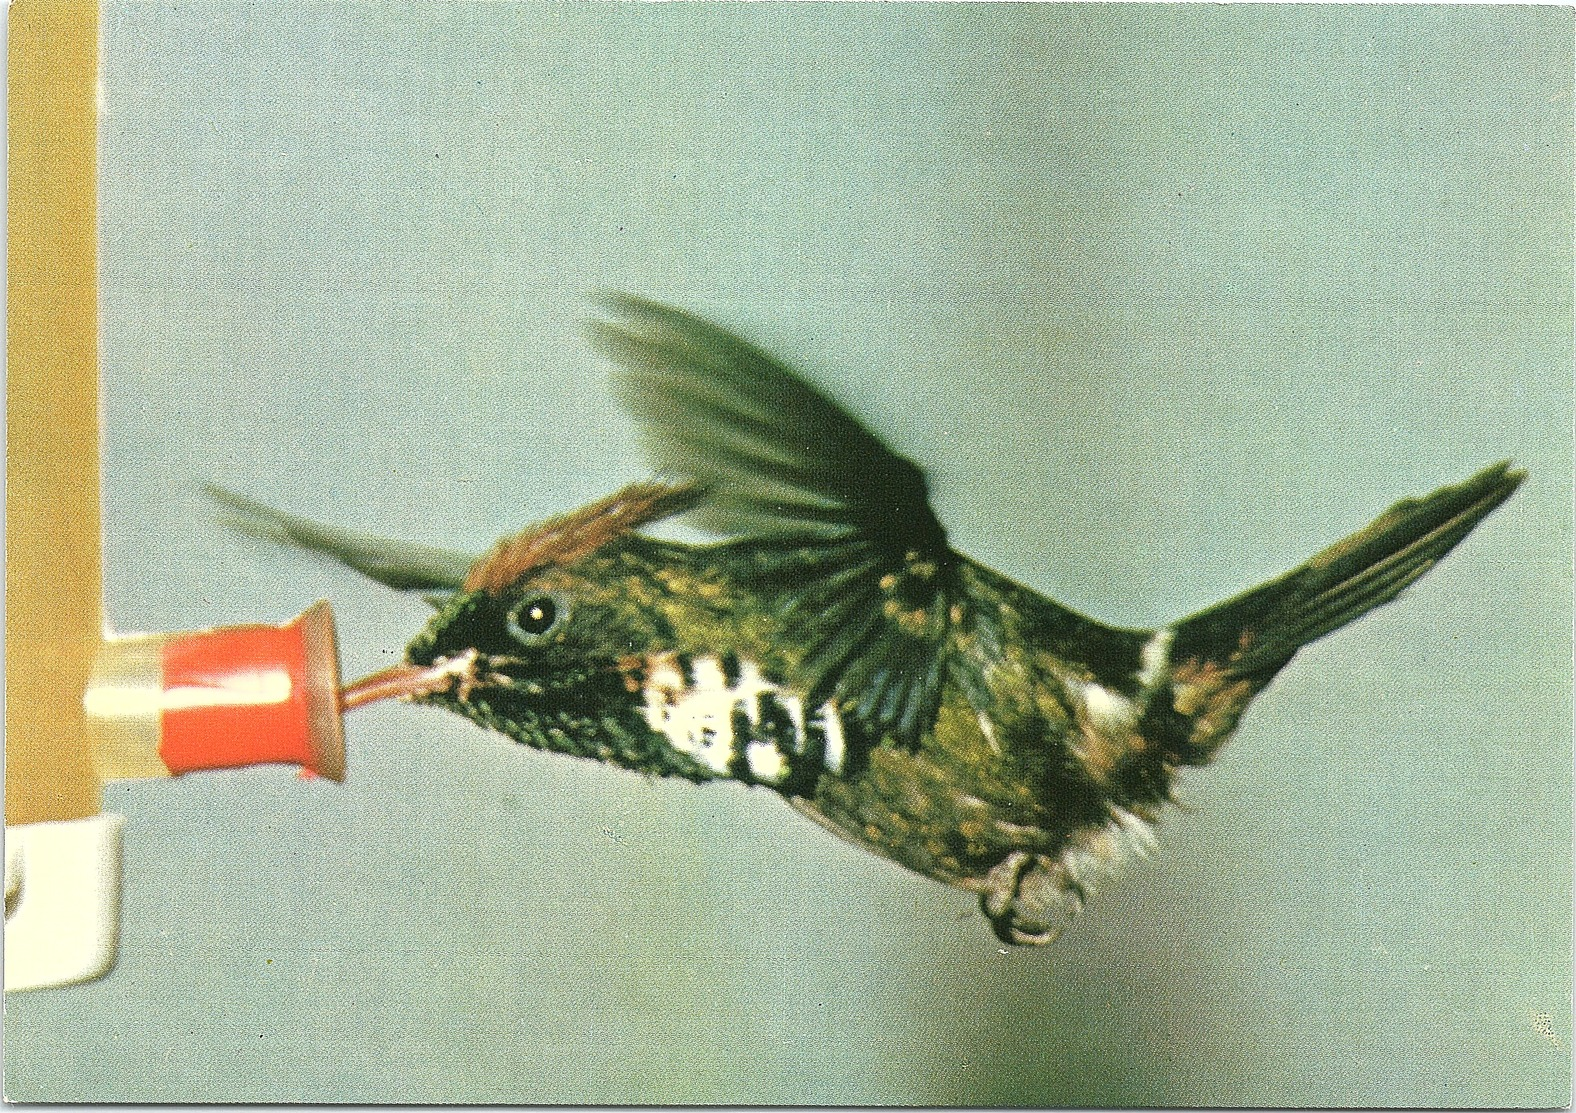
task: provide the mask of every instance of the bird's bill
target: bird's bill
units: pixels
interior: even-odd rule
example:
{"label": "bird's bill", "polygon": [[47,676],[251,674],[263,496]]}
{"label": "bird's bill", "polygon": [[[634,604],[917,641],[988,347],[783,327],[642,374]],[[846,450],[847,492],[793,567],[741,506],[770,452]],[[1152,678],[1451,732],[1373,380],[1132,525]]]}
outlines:
{"label": "bird's bill", "polygon": [[466,654],[453,658],[446,658],[428,666],[401,663],[363,677],[343,687],[340,692],[340,706],[344,711],[387,699],[409,699],[444,692],[464,683],[474,668],[473,654]]}

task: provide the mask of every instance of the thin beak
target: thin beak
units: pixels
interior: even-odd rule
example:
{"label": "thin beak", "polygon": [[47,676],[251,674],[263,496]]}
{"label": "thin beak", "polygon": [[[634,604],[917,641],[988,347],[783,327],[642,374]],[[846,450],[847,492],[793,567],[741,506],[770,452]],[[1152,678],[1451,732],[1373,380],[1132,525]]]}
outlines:
{"label": "thin beak", "polygon": [[360,678],[340,690],[340,706],[343,711],[386,699],[418,697],[448,690],[463,680],[474,666],[474,654],[466,654],[456,658],[443,659],[428,667],[402,663]]}

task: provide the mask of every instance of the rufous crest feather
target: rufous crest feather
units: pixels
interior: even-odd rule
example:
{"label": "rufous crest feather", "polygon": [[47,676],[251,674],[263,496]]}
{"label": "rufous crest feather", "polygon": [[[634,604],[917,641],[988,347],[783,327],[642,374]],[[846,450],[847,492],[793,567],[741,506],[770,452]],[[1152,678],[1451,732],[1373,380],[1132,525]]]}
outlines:
{"label": "rufous crest feather", "polygon": [[499,542],[471,566],[462,585],[464,590],[500,593],[532,571],[554,565],[567,565],[593,552],[627,532],[680,513],[695,506],[705,494],[700,484],[649,481],[630,484],[605,498],[568,513],[534,525]]}

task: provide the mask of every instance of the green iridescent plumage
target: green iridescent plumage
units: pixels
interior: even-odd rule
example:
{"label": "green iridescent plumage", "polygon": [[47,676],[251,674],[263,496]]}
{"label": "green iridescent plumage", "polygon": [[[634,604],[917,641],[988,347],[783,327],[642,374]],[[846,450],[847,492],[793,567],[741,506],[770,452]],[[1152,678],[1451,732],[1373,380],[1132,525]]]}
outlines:
{"label": "green iridescent plumage", "polygon": [[[1209,762],[1253,698],[1303,645],[1397,596],[1515,490],[1522,477],[1502,463],[1424,498],[1399,503],[1367,528],[1271,583],[1157,631],[1112,628],[1062,607],[953,550],[930,505],[921,469],[891,451],[824,394],[751,345],[697,318],[653,302],[615,297],[591,335],[619,367],[618,386],[672,483],[635,484],[598,503],[520,532],[480,558],[379,539],[277,513],[241,497],[215,491],[244,529],[330,554],[391,587],[428,592],[439,610],[400,665],[346,690],[350,704],[393,694],[446,707],[526,745],[694,781],[729,779],[770,787],[836,833],[918,872],[973,891],[1001,939],[1030,944],[1052,939],[1104,868],[1147,841],[1179,767]],[[684,545],[639,535],[638,526],[683,511],[732,538],[712,545]]]}

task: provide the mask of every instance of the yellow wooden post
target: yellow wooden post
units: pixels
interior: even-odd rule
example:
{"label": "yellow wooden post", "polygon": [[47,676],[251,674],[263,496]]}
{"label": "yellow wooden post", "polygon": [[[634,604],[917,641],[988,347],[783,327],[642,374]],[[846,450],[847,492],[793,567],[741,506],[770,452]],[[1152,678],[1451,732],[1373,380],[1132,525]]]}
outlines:
{"label": "yellow wooden post", "polygon": [[99,15],[97,3],[78,0],[16,0],[10,11],[8,74],[10,166],[7,251],[8,279],[5,718],[7,826],[97,815],[101,799],[85,735],[82,698],[94,652],[102,637],[96,257],[96,110]]}

